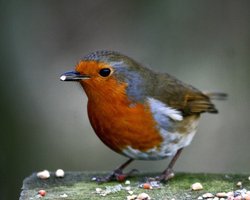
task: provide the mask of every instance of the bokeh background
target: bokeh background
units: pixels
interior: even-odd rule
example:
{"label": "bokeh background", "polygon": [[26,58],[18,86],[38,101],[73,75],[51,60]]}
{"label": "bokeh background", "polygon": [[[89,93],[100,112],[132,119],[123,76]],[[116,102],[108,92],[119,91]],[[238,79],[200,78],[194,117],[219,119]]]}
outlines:
{"label": "bokeh background", "polygon": [[[119,0],[51,1],[46,0],[34,1],[29,0],[21,1],[1,0],[0,11],[1,21],[0,80],[1,96],[0,129],[1,133],[0,146],[0,165],[1,199],[17,199],[19,194],[23,179],[35,171],[46,169],[53,171],[60,167],[66,170],[111,170],[126,159],[113,152],[101,143],[93,131],[89,123],[86,112],[86,106],[87,98],[77,83],[59,82],[60,73],[73,69],[76,62],[89,52],[102,49],[115,50],[121,52],[154,69],[161,72],[167,72],[190,84],[202,90],[228,92],[229,100],[222,102],[215,102],[220,111],[218,115],[207,114],[203,115],[197,134],[192,143],[183,153],[175,166],[177,171],[194,172],[235,173],[250,173],[250,135],[249,130],[250,92],[250,1],[218,0],[214,1],[206,0],[202,1],[198,0],[183,1],[175,0],[162,0],[152,1],[148,0],[126,1]],[[151,162],[138,161],[132,164],[131,168],[149,171],[161,171],[166,167],[168,160]]]}

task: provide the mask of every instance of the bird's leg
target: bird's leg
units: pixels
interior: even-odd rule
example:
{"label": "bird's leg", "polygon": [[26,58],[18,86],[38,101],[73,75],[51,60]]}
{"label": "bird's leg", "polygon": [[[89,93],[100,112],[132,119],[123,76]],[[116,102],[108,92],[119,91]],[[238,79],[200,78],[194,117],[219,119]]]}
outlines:
{"label": "bird's leg", "polygon": [[105,182],[114,181],[112,180],[122,181],[126,179],[126,177],[127,177],[132,174],[132,173],[136,171],[135,169],[134,169],[129,172],[125,174],[124,172],[123,174],[123,169],[127,167],[134,159],[130,158],[130,159],[126,161],[126,162],[121,165],[110,174],[108,176],[104,177],[100,177],[96,178],[96,181],[100,183]]}
{"label": "bird's leg", "polygon": [[183,149],[184,148],[182,148],[178,150],[175,155],[170,162],[168,166],[163,172],[160,176],[160,177],[157,178],[157,180],[161,181],[165,182],[163,181],[167,181],[175,176],[174,175],[173,167],[176,161],[179,157]]}

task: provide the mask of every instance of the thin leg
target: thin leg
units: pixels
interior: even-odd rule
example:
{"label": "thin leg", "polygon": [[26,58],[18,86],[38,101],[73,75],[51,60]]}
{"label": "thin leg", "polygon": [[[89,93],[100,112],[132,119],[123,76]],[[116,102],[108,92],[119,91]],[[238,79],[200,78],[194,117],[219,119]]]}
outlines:
{"label": "thin leg", "polygon": [[105,177],[102,177],[96,178],[96,181],[100,183],[103,182],[108,182],[114,180],[122,181],[126,179],[126,177],[130,175],[135,171],[137,170],[131,170],[129,173],[125,174],[123,172],[124,168],[126,168],[134,159],[131,158],[117,168],[109,175]]}
{"label": "thin leg", "polygon": [[169,164],[167,169],[170,168],[172,169],[175,163],[179,157],[183,149],[182,147],[181,150],[180,148],[172,159],[170,163]]}
{"label": "thin leg", "polygon": [[131,158],[117,168],[115,171],[121,171],[125,168],[133,161],[135,160]]}
{"label": "thin leg", "polygon": [[160,181],[166,181],[174,177],[174,174],[173,167],[175,163],[179,157],[183,149],[182,147],[181,150],[180,148],[170,162],[166,170],[164,170],[162,174],[159,178]]}

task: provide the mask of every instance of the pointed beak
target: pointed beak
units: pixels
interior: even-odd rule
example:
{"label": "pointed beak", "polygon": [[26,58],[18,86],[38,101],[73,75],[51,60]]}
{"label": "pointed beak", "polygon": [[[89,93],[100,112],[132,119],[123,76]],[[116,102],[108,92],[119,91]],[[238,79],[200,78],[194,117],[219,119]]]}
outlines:
{"label": "pointed beak", "polygon": [[87,75],[83,75],[78,72],[74,71],[70,72],[67,72],[61,75],[60,78],[61,81],[76,81],[85,80],[90,78],[91,77]]}

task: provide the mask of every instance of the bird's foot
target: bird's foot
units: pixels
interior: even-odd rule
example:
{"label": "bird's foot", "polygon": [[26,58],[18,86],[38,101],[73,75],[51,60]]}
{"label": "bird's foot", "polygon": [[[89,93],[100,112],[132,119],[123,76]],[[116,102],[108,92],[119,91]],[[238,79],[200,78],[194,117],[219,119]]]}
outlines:
{"label": "bird's foot", "polygon": [[119,169],[116,170],[115,170],[110,174],[104,177],[93,177],[92,180],[97,182],[98,183],[103,183],[107,182],[116,181],[122,182],[124,181],[134,173],[139,171],[137,169],[133,169],[127,173],[123,173],[123,171]]}
{"label": "bird's foot", "polygon": [[158,178],[157,176],[158,180],[158,181],[162,182],[166,182],[171,179],[175,176],[173,169],[167,168],[169,169],[166,169]]}
{"label": "bird's foot", "polygon": [[173,170],[169,168],[164,171],[163,172],[161,175],[154,177],[150,177],[146,179],[146,182],[156,182],[154,181],[158,182],[162,182],[162,183],[166,182],[174,177],[174,175],[175,175]]}

